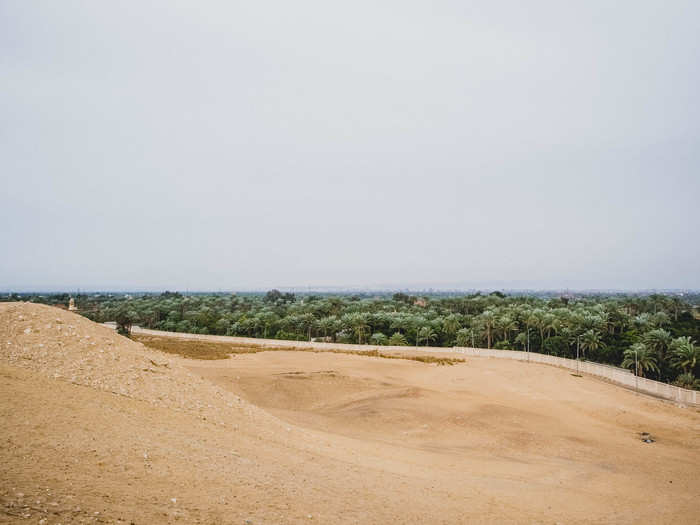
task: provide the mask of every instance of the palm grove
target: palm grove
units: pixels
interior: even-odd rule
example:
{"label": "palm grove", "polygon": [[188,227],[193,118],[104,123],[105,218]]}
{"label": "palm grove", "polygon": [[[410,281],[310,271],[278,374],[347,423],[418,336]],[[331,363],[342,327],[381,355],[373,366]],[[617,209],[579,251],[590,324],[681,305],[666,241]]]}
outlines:
{"label": "palm grove", "polygon": [[[98,322],[117,321],[126,331],[131,324],[167,331],[298,340],[323,340],[335,342],[381,345],[467,346],[534,351],[574,359],[578,351],[580,358],[635,369],[639,375],[689,388],[700,388],[700,348],[696,344],[700,335],[700,320],[696,319],[692,305],[677,296],[658,295],[642,296],[584,296],[571,299],[561,297],[507,296],[498,292],[489,295],[441,296],[418,298],[401,293],[381,296],[294,295],[273,290],[264,294],[184,294],[168,292],[158,295],[79,295],[76,300],[81,313]],[[67,301],[67,295],[25,297],[23,299],[52,303]]]}

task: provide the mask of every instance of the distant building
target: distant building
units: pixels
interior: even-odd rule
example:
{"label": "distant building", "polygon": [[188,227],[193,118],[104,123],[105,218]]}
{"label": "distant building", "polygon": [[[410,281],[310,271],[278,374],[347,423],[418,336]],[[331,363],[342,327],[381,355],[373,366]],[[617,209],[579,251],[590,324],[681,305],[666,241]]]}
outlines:
{"label": "distant building", "polygon": [[77,311],[78,309],[75,304],[75,302],[73,298],[71,297],[69,300],[68,310],[71,311]]}
{"label": "distant building", "polygon": [[426,307],[427,305],[427,301],[423,298],[416,298],[413,303],[415,306]]}

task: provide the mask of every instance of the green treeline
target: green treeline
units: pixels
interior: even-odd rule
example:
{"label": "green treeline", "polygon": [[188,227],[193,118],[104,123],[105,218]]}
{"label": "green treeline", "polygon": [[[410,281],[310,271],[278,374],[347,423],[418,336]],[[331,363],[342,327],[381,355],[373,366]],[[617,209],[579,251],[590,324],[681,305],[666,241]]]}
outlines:
{"label": "green treeline", "polygon": [[[76,302],[82,314],[97,322],[118,321],[124,326],[135,324],[148,328],[168,331],[295,340],[317,340],[348,343],[387,345],[469,346],[506,349],[529,350],[574,359],[578,349],[580,358],[632,369],[636,366],[639,375],[689,388],[700,388],[700,349],[696,344],[700,337],[700,321],[694,317],[693,306],[678,296],[659,295],[639,296],[600,296],[564,297],[506,296],[498,292],[488,295],[414,297],[401,293],[382,296],[294,295],[273,290],[264,294],[184,294],[170,292],[134,296],[93,294],[76,296]],[[39,302],[67,304],[68,295],[20,297]]]}

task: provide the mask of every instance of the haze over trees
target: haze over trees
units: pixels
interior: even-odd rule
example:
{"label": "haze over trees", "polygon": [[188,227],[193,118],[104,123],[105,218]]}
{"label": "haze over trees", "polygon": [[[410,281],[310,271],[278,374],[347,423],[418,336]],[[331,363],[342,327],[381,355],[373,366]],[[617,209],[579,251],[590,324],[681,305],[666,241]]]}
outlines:
{"label": "haze over trees", "polygon": [[[375,345],[464,346],[532,351],[574,359],[578,353],[580,358],[627,368],[642,376],[697,389],[700,372],[700,320],[696,319],[693,304],[678,296],[656,294],[645,296],[624,295],[567,297],[506,296],[502,293],[420,297],[399,293],[376,296],[307,294],[299,295],[272,290],[264,294],[183,294],[175,292],[135,295],[81,294],[76,298],[80,313],[97,322],[116,321],[121,331],[127,334],[132,324],[167,331],[295,340],[312,340]],[[25,297],[20,298],[52,304],[67,304],[68,294]],[[16,300],[19,296],[2,298]]]}

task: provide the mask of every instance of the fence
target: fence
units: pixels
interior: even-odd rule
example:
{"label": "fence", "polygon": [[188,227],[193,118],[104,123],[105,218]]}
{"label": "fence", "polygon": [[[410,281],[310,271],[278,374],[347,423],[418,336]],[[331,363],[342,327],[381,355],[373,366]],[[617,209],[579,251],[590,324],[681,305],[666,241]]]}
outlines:
{"label": "fence", "polygon": [[613,383],[665,399],[688,405],[698,405],[698,391],[690,390],[633,375],[631,371],[603,364],[587,361],[582,361],[531,352],[485,349],[463,348],[454,347],[454,351],[460,353],[477,357],[484,357],[505,358],[546,364],[580,372],[605,379]]}
{"label": "fence", "polygon": [[[445,348],[441,347],[418,347],[365,345],[334,343],[280,340],[225,336],[177,333],[146,329],[134,326],[131,331],[137,334],[223,342],[225,343],[274,349],[291,349],[300,348],[316,350],[341,350],[359,352],[366,351],[399,352],[414,351],[434,353],[456,353],[476,357],[503,358],[551,365],[598,377],[619,385],[661,398],[687,405],[698,406],[698,392],[636,376],[628,370],[590,361],[581,361],[531,352],[460,347]],[[113,327],[114,323],[104,323]]]}

